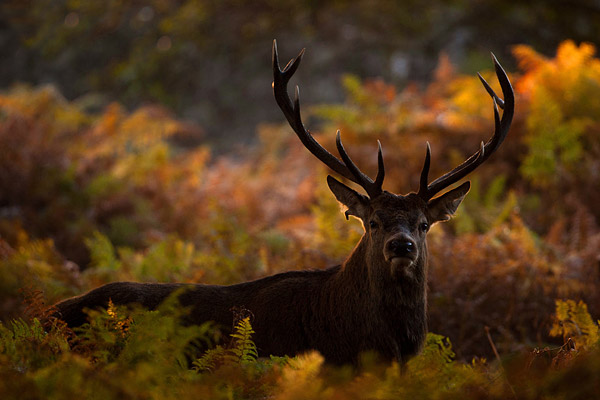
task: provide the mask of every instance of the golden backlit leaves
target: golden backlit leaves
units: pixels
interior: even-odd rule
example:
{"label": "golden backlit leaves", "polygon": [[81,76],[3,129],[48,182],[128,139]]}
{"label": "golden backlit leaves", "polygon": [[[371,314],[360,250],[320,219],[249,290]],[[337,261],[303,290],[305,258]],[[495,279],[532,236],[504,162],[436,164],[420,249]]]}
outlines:
{"label": "golden backlit leaves", "polygon": [[516,45],[513,51],[520,68],[527,72],[519,81],[516,87],[523,96],[534,96],[538,87],[547,87],[551,93],[566,95],[565,100],[569,101],[574,93],[570,93],[569,89],[581,84],[582,76],[591,84],[600,80],[600,61],[594,58],[596,50],[592,44],[584,43],[578,46],[572,41],[565,41],[559,45],[555,59],[548,59],[542,56],[526,45]]}
{"label": "golden backlit leaves", "polygon": [[556,315],[550,333],[553,336],[561,337],[565,343],[570,339],[580,350],[589,350],[598,345],[600,338],[600,329],[597,322],[592,319],[589,313],[587,305],[581,301],[577,302],[570,300],[556,300]]}
{"label": "golden backlit leaves", "polygon": [[[596,50],[593,45],[584,43],[578,46],[573,41],[565,41],[558,47],[555,59],[546,59],[525,46],[515,46],[515,54],[520,66],[526,72],[516,85],[527,111],[526,123],[527,131],[524,139],[530,150],[522,167],[523,173],[540,187],[548,187],[557,184],[559,180],[572,179],[572,176],[594,167],[598,152],[595,145],[598,127],[597,117],[600,112],[600,99],[597,94],[600,89],[600,60],[594,57]],[[586,152],[584,146],[589,146]]]}
{"label": "golden backlit leaves", "polygon": [[129,115],[119,104],[113,103],[108,106],[105,111],[92,127],[88,135],[92,142],[86,145],[92,145],[87,149],[91,157],[110,156],[114,157],[125,156],[129,153],[133,153],[151,148],[177,133],[182,127],[180,123],[172,118],[165,110],[157,106],[148,106],[137,110]]}
{"label": "golden backlit leaves", "polygon": [[6,115],[10,115],[13,118],[31,119],[45,124],[44,128],[47,129],[48,135],[63,134],[66,132],[72,132],[80,129],[90,122],[90,117],[78,109],[78,107],[68,102],[58,91],[55,87],[49,85],[34,89],[24,86],[15,86],[10,92],[10,94],[0,94],[0,107]]}
{"label": "golden backlit leaves", "polygon": [[[321,268],[343,261],[363,234],[360,221],[346,221],[324,180],[328,172],[300,143],[287,124],[258,126],[258,143],[252,148],[238,148],[235,154],[217,156],[207,147],[178,147],[174,138],[192,129],[159,106],[147,106],[131,111],[113,102],[97,114],[84,111],[78,103],[65,101],[52,87],[34,89],[21,87],[0,95],[0,181],[7,204],[0,225],[3,270],[10,272],[0,278],[2,310],[14,310],[16,290],[35,275],[52,301],[110,281],[126,280],[234,283],[285,270]],[[599,164],[600,67],[591,45],[562,43],[555,58],[546,58],[523,46],[515,50],[522,72],[509,74],[517,90],[517,109],[513,126],[502,148],[472,176],[472,190],[453,223],[433,228],[429,240],[431,268],[430,323],[432,329],[451,337],[459,356],[489,354],[489,344],[480,326],[487,323],[501,351],[512,351],[525,341],[548,336],[544,323],[552,312],[554,297],[584,298],[593,314],[599,310],[597,265],[600,230],[598,226]],[[401,90],[380,80],[361,81],[355,77],[343,78],[348,100],[336,105],[304,108],[326,120],[321,128],[310,126],[318,140],[335,154],[335,131],[339,128],[350,155],[365,173],[375,174],[377,139],[382,142],[386,168],[385,190],[401,193],[417,190],[427,140],[432,146],[432,179],[457,165],[491,136],[493,129],[493,103],[476,76],[460,75],[443,56],[434,81],[424,88],[412,84]],[[490,61],[490,69],[481,73],[500,94]],[[87,270],[77,275],[76,262]]]}
{"label": "golden backlit leaves", "polygon": [[108,307],[106,311],[114,330],[123,338],[127,337],[130,324],[133,322],[131,319],[126,316],[120,314],[118,310],[110,298],[109,300]]}

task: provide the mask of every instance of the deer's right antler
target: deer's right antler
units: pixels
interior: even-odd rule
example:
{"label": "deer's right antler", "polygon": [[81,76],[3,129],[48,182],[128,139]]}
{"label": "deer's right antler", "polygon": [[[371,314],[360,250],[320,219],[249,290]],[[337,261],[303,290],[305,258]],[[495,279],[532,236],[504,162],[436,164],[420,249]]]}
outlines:
{"label": "deer's right antler", "polygon": [[378,173],[374,181],[366,175],[356,166],[347,153],[342,144],[339,129],[336,136],[336,146],[341,157],[341,161],[319,144],[305,127],[301,118],[298,85],[295,89],[295,98],[293,104],[287,90],[287,84],[297,69],[304,53],[304,49],[281,70],[278,57],[276,41],[274,39],[272,56],[274,80],[273,85],[274,95],[277,103],[291,126],[305,147],[322,162],[337,173],[361,186],[367,193],[372,200],[382,193],[382,186],[385,174],[381,145],[378,141]]}

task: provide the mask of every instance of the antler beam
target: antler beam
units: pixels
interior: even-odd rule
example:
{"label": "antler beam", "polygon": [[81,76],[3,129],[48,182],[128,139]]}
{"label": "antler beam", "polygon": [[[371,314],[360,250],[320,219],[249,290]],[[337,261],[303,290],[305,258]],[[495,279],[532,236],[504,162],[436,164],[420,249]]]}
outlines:
{"label": "antler beam", "polygon": [[304,49],[282,69],[280,67],[276,42],[274,39],[272,53],[273,73],[274,77],[273,88],[276,101],[292,128],[306,148],[322,162],[338,174],[360,185],[372,199],[382,194],[382,185],[385,173],[380,142],[378,150],[378,172],[375,181],[363,173],[352,161],[342,145],[339,129],[336,138],[336,146],[343,161],[341,161],[319,144],[305,127],[301,118],[298,86],[296,85],[294,103],[290,99],[287,88],[287,84],[297,69],[304,53]]}
{"label": "antler beam", "polygon": [[[428,201],[438,193],[449,186],[457,182],[469,174],[488,159],[499,147],[506,137],[513,119],[514,111],[514,92],[510,82],[506,73],[494,55],[492,53],[492,57],[495,67],[496,74],[503,92],[504,100],[500,99],[481,75],[478,75],[486,90],[493,100],[495,127],[494,135],[485,145],[482,141],[480,149],[461,164],[428,184],[428,176],[430,164],[431,150],[428,142],[424,165],[421,173],[420,186],[418,193],[425,201]],[[499,113],[498,106],[504,110],[502,118],[500,118]]]}

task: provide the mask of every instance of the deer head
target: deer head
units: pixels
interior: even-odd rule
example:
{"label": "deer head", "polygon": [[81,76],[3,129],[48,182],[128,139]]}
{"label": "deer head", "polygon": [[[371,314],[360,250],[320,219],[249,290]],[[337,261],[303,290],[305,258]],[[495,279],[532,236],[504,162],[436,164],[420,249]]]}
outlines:
{"label": "deer head", "polygon": [[[341,160],[322,147],[305,127],[301,119],[298,86],[295,91],[295,99],[293,104],[287,92],[287,84],[299,65],[304,53],[304,49],[282,69],[279,64],[276,41],[273,45],[273,87],[276,100],[291,126],[305,147],[322,162],[338,174],[362,187],[368,195],[359,193],[331,176],[326,177],[329,187],[339,202],[347,207],[346,216],[357,216],[363,223],[365,234],[357,248],[365,255],[364,261],[385,266],[376,270],[385,279],[391,276],[418,279],[425,264],[426,250],[426,234],[433,223],[449,220],[468,192],[471,185],[468,181],[439,196],[434,196],[468,175],[489,158],[499,147],[507,135],[514,113],[514,93],[506,73],[492,54],[495,70],[502,89],[504,100],[499,98],[484,79],[479,75],[481,81],[493,100],[495,127],[494,134],[486,144],[482,142],[479,150],[455,168],[429,183],[430,156],[431,150],[428,142],[418,192],[405,195],[394,194],[382,189],[385,173],[381,144],[378,150],[378,172],[374,180],[361,172],[351,159],[342,144],[339,129],[336,138],[336,144]],[[505,111],[500,119],[498,106]]]}

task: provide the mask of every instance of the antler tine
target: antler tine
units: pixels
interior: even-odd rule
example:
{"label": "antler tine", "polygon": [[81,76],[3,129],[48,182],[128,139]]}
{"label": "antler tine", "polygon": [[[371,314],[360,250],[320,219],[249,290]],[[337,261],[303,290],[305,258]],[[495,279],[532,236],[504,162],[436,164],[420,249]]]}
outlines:
{"label": "antler tine", "polygon": [[363,173],[355,164],[347,153],[342,143],[340,132],[338,129],[336,136],[336,146],[341,157],[344,163],[356,179],[354,181],[364,188],[371,198],[375,198],[382,193],[382,185],[385,174],[385,168],[384,170],[382,151],[380,142],[378,140],[378,173],[375,181]]}
{"label": "antler tine", "polygon": [[341,161],[318,143],[304,125],[301,118],[298,86],[296,86],[294,102],[292,103],[287,90],[287,84],[299,65],[304,53],[304,49],[282,69],[280,67],[276,39],[273,43],[272,58],[274,80],[272,84],[276,101],[294,131],[306,148],[322,162],[338,174],[362,186],[372,199],[381,193],[384,174],[383,161],[380,144],[378,155],[378,174],[375,182],[359,170],[357,166],[353,163],[341,144],[339,130],[337,135],[338,149],[344,162]]}
{"label": "antler tine", "polygon": [[381,143],[378,139],[378,171],[374,184],[378,187],[379,187],[380,192],[382,191],[382,187],[383,181],[385,177],[385,170],[382,152],[382,148]]}
{"label": "antler tine", "polygon": [[[495,71],[501,87],[504,99],[500,99],[481,75],[479,77],[488,93],[493,99],[495,130],[493,135],[487,143],[481,145],[480,149],[461,164],[449,172],[446,173],[429,184],[427,184],[427,177],[429,169],[430,157],[430,149],[428,145],[425,163],[421,175],[420,188],[418,194],[427,201],[445,188],[457,182],[473,171],[490,157],[499,147],[506,137],[513,119],[514,111],[514,91],[506,73],[494,55],[492,53],[492,57],[495,67]],[[502,117],[500,118],[498,107],[499,105],[504,111]]]}
{"label": "antler tine", "polygon": [[481,82],[488,93],[496,102],[501,109],[504,109],[504,101],[499,97],[498,97],[494,91],[484,78],[483,78],[479,72],[477,74]]}
{"label": "antler tine", "polygon": [[428,187],[428,177],[430,166],[431,150],[429,142],[427,142],[427,146],[425,159],[420,178],[420,185],[419,189],[418,194],[422,197],[426,196]]}

